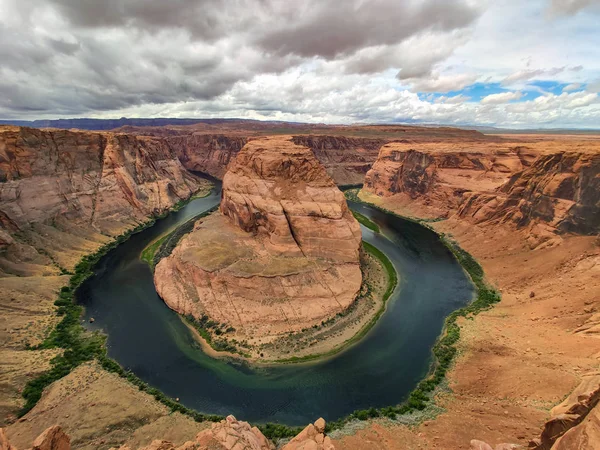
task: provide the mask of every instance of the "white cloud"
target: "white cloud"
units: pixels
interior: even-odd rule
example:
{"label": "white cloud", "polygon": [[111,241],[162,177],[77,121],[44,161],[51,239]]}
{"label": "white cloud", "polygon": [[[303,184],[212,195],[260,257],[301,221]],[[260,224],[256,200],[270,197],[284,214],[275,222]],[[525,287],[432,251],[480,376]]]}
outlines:
{"label": "white cloud", "polygon": [[507,103],[514,100],[518,100],[524,95],[519,91],[515,92],[508,92],[492,94],[485,97],[481,99],[480,103],[485,105],[488,104],[500,104]]}
{"label": "white cloud", "polygon": [[547,77],[551,77],[556,75],[564,71],[566,67],[554,67],[556,68],[549,69],[521,70],[510,75],[503,80],[503,83],[507,84],[520,81],[524,81],[529,80],[534,78]]}
{"label": "white cloud", "polygon": [[467,74],[442,75],[438,73],[433,73],[429,77],[418,79],[414,79],[412,78],[407,80],[412,86],[411,90],[414,92],[447,92],[461,90],[475,82],[479,78],[475,74]]}
{"label": "white cloud", "polygon": [[435,99],[434,103],[457,104],[466,102],[468,101],[472,98],[464,95],[460,94],[459,95],[451,96],[450,97],[446,96],[441,96]]}
{"label": "white cloud", "polygon": [[577,90],[581,88],[583,86],[579,83],[572,83],[570,84],[569,84],[563,88],[563,92],[569,92]]}
{"label": "white cloud", "polygon": [[[454,124],[485,124],[514,127],[599,127],[600,119],[598,96],[600,89],[600,29],[593,1],[523,0],[452,0],[446,1],[348,0],[341,15],[339,3],[332,0],[306,0],[299,2],[273,0],[106,0],[102,2],[75,0],[0,0],[0,118],[117,117],[125,116],[240,117],[317,122],[374,122],[417,121]],[[490,94],[479,102],[473,88],[459,92],[477,82],[493,89],[503,83],[511,92]],[[566,86],[560,95],[552,93],[558,84]],[[531,83],[535,79],[551,82],[548,86]],[[526,101],[536,88],[542,95]]]}

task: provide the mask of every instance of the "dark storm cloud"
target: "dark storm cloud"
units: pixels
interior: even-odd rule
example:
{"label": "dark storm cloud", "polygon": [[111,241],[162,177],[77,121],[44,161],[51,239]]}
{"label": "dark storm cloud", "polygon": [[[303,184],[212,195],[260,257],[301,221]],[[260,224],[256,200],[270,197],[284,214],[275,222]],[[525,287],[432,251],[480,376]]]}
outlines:
{"label": "dark storm cloud", "polygon": [[456,45],[451,38],[429,50],[431,43],[419,52],[411,52],[412,40],[426,35],[439,40],[441,35],[469,27],[481,12],[470,0],[350,0],[341,2],[336,0],[46,0],[0,0],[0,70],[1,86],[0,113],[27,111],[46,111],[54,113],[83,114],[92,111],[108,111],[132,106],[214,99],[230,91],[237,83],[251,80],[259,74],[280,73],[316,59],[339,65],[339,72],[368,74],[395,68],[412,77],[429,74],[433,66],[451,54]]}
{"label": "dark storm cloud", "polygon": [[284,21],[273,23],[274,27],[256,40],[262,47],[278,54],[296,54],[307,57],[318,56],[331,59],[341,54],[348,54],[365,47],[396,44],[415,34],[429,30],[449,31],[469,25],[479,15],[479,11],[465,2],[455,1],[428,0],[420,2],[407,1],[371,0],[372,1],[336,2],[315,2],[308,8],[294,7],[296,20]]}

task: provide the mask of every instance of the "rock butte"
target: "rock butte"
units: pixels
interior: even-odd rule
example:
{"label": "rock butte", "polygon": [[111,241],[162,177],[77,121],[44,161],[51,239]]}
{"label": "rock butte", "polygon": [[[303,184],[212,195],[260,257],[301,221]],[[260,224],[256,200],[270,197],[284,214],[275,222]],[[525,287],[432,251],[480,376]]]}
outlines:
{"label": "rock butte", "polygon": [[170,255],[159,262],[155,269],[155,285],[159,294],[170,307],[180,313],[200,318],[204,315],[215,321],[233,326],[238,336],[274,336],[309,327],[333,316],[349,307],[360,288],[362,278],[359,263],[361,236],[360,227],[347,206],[344,196],[308,148],[295,145],[286,137],[252,139],[242,150],[224,177],[220,212],[198,221],[191,233],[184,237]]}

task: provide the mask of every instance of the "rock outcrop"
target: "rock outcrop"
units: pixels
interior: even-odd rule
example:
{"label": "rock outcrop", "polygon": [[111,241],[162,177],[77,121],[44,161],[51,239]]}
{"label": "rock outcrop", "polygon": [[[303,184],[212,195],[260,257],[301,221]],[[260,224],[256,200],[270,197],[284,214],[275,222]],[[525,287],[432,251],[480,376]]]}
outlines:
{"label": "rock outcrop", "polygon": [[528,149],[520,147],[508,147],[495,144],[472,143],[470,149],[468,143],[460,145],[453,143],[423,143],[395,142],[384,145],[381,149],[377,160],[365,177],[364,191],[383,197],[396,196],[408,203],[417,201],[429,207],[439,215],[447,215],[461,204],[466,193],[473,191],[490,191],[507,181],[512,174],[526,167],[530,161]]}
{"label": "rock outcrop", "polygon": [[471,217],[478,223],[489,221],[508,222],[515,224],[517,228],[524,228],[542,224],[548,231],[562,233],[567,232],[585,235],[592,235],[600,233],[600,155],[580,152],[561,152],[541,156],[528,168],[514,174],[508,182],[501,186],[492,194],[474,193],[466,198],[458,213],[462,217]]}
{"label": "rock outcrop", "polygon": [[556,234],[569,233],[592,235],[600,233],[600,155],[590,151],[554,151],[543,154],[542,147],[534,148],[496,144],[475,145],[469,150],[450,144],[391,143],[382,147],[378,159],[366,176],[364,191],[382,197],[392,197],[399,206],[422,207],[418,215],[430,214],[445,217],[455,214],[474,223],[507,224],[514,228],[526,230],[534,247],[553,239]]}
{"label": "rock outcrop", "polygon": [[321,418],[311,424],[310,424],[300,433],[281,449],[284,450],[336,450],[330,438],[325,435],[325,430],[326,422]]}
{"label": "rock outcrop", "polygon": [[[141,447],[137,450],[246,450],[275,450],[275,446],[264,436],[258,428],[250,426],[247,422],[238,421],[235,417],[230,415],[224,420],[218,423],[213,424],[211,428],[201,432],[197,435],[194,441],[189,441],[180,446],[176,446],[171,442],[164,440],[155,440],[149,446]],[[118,450],[133,450],[128,446],[121,446]]]}
{"label": "rock outcrop", "polygon": [[[44,431],[42,434],[35,439],[30,450],[71,450],[71,444],[69,436],[65,434],[61,427],[57,426],[52,426]],[[10,444],[3,430],[0,428],[0,450],[18,450]]]}
{"label": "rock outcrop", "polygon": [[[546,423],[539,439],[532,440],[529,447],[539,450],[593,450],[600,449],[600,375],[588,375],[578,386],[563,402],[551,410],[551,417]],[[483,441],[471,440],[471,450],[507,450],[521,447],[515,444],[499,444],[493,447]]]}
{"label": "rock outcrop", "polygon": [[[575,390],[563,402],[552,409],[550,418],[544,427],[537,450],[559,449],[561,450],[594,448],[574,445],[577,442],[582,443],[586,442],[593,443],[594,439],[587,441],[588,437],[595,436],[600,436],[600,410],[598,405],[600,401],[600,375],[593,375],[585,378]],[[597,443],[600,449],[600,439]],[[559,438],[562,443],[558,442]]]}
{"label": "rock outcrop", "polygon": [[309,327],[335,315],[350,306],[360,288],[362,278],[359,265],[360,227],[348,208],[344,197],[308,148],[294,145],[288,137],[253,139],[242,150],[224,178],[220,212],[197,222],[192,232],[183,238],[171,254],[156,265],[154,278],[158,293],[170,307],[180,313],[200,318],[204,316],[235,329],[233,333],[238,341],[265,336],[275,336]]}

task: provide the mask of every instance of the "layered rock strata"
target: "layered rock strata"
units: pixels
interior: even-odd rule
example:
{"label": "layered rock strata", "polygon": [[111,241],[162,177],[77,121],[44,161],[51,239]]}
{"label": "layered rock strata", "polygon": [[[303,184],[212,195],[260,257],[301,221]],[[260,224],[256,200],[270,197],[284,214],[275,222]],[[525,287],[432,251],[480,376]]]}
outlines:
{"label": "layered rock strata", "polygon": [[424,144],[392,143],[382,147],[378,159],[366,176],[364,191],[382,197],[392,197],[398,205],[417,209],[417,216],[427,214],[444,217],[455,214],[474,223],[508,224],[515,228],[526,230],[530,236],[531,245],[536,246],[547,242],[552,243],[553,235],[567,232],[586,235],[600,233],[600,154],[586,151],[555,151],[544,153],[539,148],[498,144],[476,145],[470,150],[463,150],[452,144]]}
{"label": "layered rock strata", "polygon": [[460,145],[453,143],[418,143],[397,142],[384,145],[381,149],[377,160],[365,178],[364,190],[382,197],[399,196],[405,198],[407,202],[419,200],[444,214],[455,209],[462,203],[465,193],[473,191],[490,191],[506,182],[512,174],[528,166],[535,157],[529,149],[517,146],[510,147],[497,144],[467,143]]}
{"label": "layered rock strata", "polygon": [[[359,184],[363,182],[365,175],[377,158],[379,148],[387,141],[380,139],[354,138],[339,136],[306,135],[293,137],[293,143],[310,148],[318,159],[325,167],[328,173],[338,185]],[[251,135],[243,136],[236,134],[212,134],[195,133],[186,135],[168,136],[166,139],[170,146],[174,149],[182,163],[188,170],[206,173],[219,179],[223,178],[230,163],[237,155],[248,140],[252,139]]]}
{"label": "layered rock strata", "polygon": [[207,183],[187,173],[165,140],[114,134],[0,127],[0,267],[1,271],[22,275],[36,271],[35,266],[47,265],[48,256],[66,268],[71,263],[60,256],[62,246],[86,251],[86,239],[102,240],[104,236],[114,236],[146,220],[149,216],[165,212],[177,202],[187,198]]}
{"label": "layered rock strata", "polygon": [[466,197],[458,213],[461,217],[470,217],[478,223],[489,221],[514,223],[519,229],[542,223],[549,231],[566,232],[585,235],[592,235],[600,233],[600,154],[595,154],[565,151],[541,156],[529,167],[513,175],[510,180],[501,186],[492,194],[474,193]]}
{"label": "layered rock strata", "polygon": [[220,212],[197,222],[192,232],[183,238],[171,254],[156,265],[154,278],[158,293],[170,307],[180,313],[200,318],[207,315],[211,320],[231,326],[238,340],[246,337],[275,336],[309,327],[335,315],[350,306],[360,288],[362,278],[359,265],[360,228],[347,206],[344,196],[308,148],[295,145],[287,137],[253,139],[242,150],[224,178]]}
{"label": "layered rock strata", "polygon": [[22,406],[21,390],[28,380],[49,369],[49,362],[57,353],[53,350],[26,350],[26,346],[35,346],[43,341],[59,319],[55,314],[56,293],[70,281],[68,273],[84,257],[122,233],[147,221],[153,216],[164,212],[200,189],[208,190],[209,183],[188,173],[164,139],[128,136],[122,134],[0,127],[0,359],[5,370],[0,370],[0,424],[5,424],[11,414]]}

